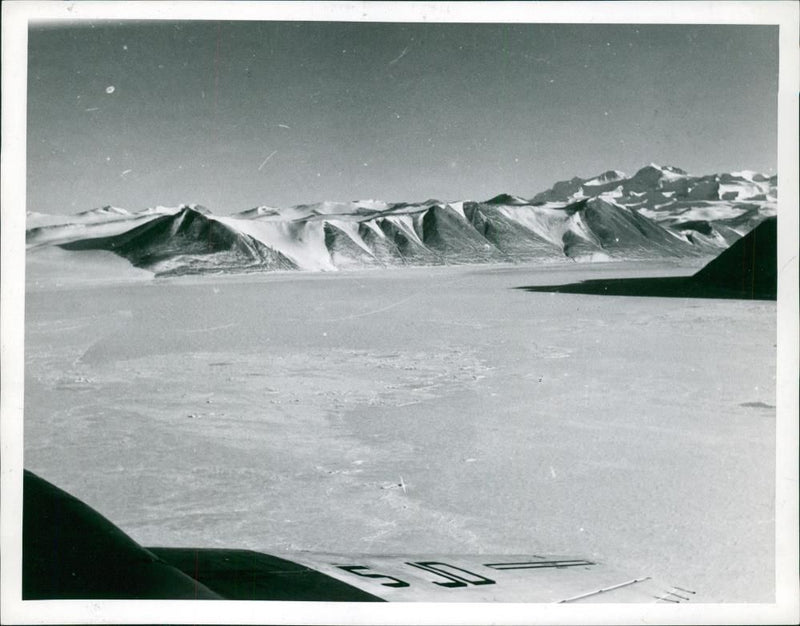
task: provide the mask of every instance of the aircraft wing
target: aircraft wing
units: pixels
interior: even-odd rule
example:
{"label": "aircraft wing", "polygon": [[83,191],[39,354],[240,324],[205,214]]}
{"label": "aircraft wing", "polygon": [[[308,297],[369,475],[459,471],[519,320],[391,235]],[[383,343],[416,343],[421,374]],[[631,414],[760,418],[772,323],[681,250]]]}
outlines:
{"label": "aircraft wing", "polygon": [[695,593],[682,588],[662,585],[645,575],[631,576],[599,563],[579,558],[532,555],[350,555],[301,552],[277,555],[245,550],[195,549],[189,548],[147,548],[154,554],[210,589],[229,599],[420,602],[514,602],[537,603],[570,602],[600,602],[679,603],[691,600]]}
{"label": "aircraft wing", "polygon": [[660,585],[643,573],[624,574],[585,558],[533,555],[347,555],[300,552],[277,555],[252,550],[155,547],[143,547],[91,507],[26,470],[23,485],[23,599],[184,599],[382,602],[604,602],[685,602],[693,597],[693,591]]}

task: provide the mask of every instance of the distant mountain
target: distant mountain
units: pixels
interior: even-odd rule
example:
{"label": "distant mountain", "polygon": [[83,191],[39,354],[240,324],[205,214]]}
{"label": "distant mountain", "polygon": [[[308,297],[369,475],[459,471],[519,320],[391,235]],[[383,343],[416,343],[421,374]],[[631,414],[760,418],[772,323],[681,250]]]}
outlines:
{"label": "distant mountain", "polygon": [[208,217],[197,209],[186,207],[175,214],[161,216],[118,235],[87,239],[61,244],[62,248],[69,250],[108,250],[126,258],[135,266],[150,269],[160,274],[196,273],[206,271],[222,271],[228,269],[244,270],[255,267],[266,270],[285,269],[297,269],[296,265],[281,254],[256,240]]}
{"label": "distant mountain", "polygon": [[485,201],[486,204],[497,205],[506,205],[517,206],[529,204],[525,199],[505,193],[503,193]]}
{"label": "distant mountain", "polygon": [[613,170],[589,179],[575,178],[557,183],[552,188],[538,194],[531,200],[536,204],[574,202],[584,198],[602,196],[629,208],[690,239],[695,243],[701,243],[720,248],[726,247],[765,218],[776,214],[777,192],[777,177],[769,177],[750,171],[694,176],[677,167],[649,164],[630,177],[621,172]]}
{"label": "distant mountain", "polygon": [[168,208],[159,206],[135,213],[112,207],[105,207],[84,212],[71,216],[59,216],[36,213],[28,213],[26,236],[26,244],[28,248],[66,243],[83,238],[110,236],[122,233],[157,216],[175,214],[181,207]]}
{"label": "distant mountain", "polygon": [[533,261],[549,262],[567,259],[579,261],[696,257],[712,257],[775,212],[777,180],[750,171],[694,177],[678,168],[651,164],[630,177],[614,169],[590,178],[564,180],[530,200],[504,193],[485,201],[444,202],[432,199],[421,202],[388,203],[374,200],[317,203],[284,208],[261,206],[228,216],[215,216],[202,206],[158,207],[135,213],[109,206],[65,218],[29,214],[28,249],[55,244],[67,250],[110,249],[137,266],[162,274],[226,271],[314,270],[331,271],[339,268]]}
{"label": "distant mountain", "polygon": [[126,209],[112,206],[111,205],[107,205],[100,208],[93,209],[78,213],[78,217],[102,217],[106,216],[117,217],[127,217],[131,215]]}

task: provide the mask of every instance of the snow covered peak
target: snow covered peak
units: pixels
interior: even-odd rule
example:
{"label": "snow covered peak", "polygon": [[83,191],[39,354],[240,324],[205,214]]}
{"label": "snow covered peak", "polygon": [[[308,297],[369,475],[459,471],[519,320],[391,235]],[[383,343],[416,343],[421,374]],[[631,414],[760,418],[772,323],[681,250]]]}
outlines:
{"label": "snow covered peak", "polygon": [[280,209],[264,205],[259,205],[259,206],[239,212],[236,216],[244,218],[251,218],[267,216],[280,216]]}
{"label": "snow covered peak", "polygon": [[157,205],[157,206],[144,209],[133,213],[132,216],[137,217],[152,216],[173,215],[179,213],[185,207],[189,205],[182,205],[169,207],[161,205]]}
{"label": "snow covered peak", "polygon": [[131,214],[126,209],[117,207],[110,205],[105,205],[105,206],[81,212],[77,215],[84,216],[127,216]]}
{"label": "snow covered peak", "polygon": [[688,173],[684,170],[675,166],[659,164],[652,162],[642,169],[650,168],[658,170],[667,173],[671,173],[681,175],[688,175]]}
{"label": "snow covered peak", "polygon": [[207,208],[201,205],[194,203],[190,204],[182,204],[178,209],[179,212],[194,212],[199,213],[205,215],[211,215],[212,212]]}
{"label": "snow covered peak", "polygon": [[504,193],[485,201],[486,204],[503,205],[510,205],[514,206],[527,205],[528,201],[518,196]]}
{"label": "snow covered peak", "polygon": [[595,185],[600,185],[615,181],[620,181],[625,179],[628,177],[625,173],[618,170],[608,170],[602,174],[584,182],[584,185],[594,186]]}
{"label": "snow covered peak", "polygon": [[365,211],[382,211],[387,209],[389,205],[386,202],[374,200],[364,200],[347,202],[335,201],[325,201],[312,204],[303,204],[292,207],[294,213],[316,215],[320,216],[331,215],[344,215],[355,214]]}
{"label": "snow covered peak", "polygon": [[645,183],[656,184],[660,179],[674,180],[683,177],[688,176],[687,172],[674,166],[662,165],[652,163],[638,170],[632,179]]}
{"label": "snow covered peak", "polygon": [[763,174],[752,170],[742,170],[740,171],[735,171],[730,173],[730,176],[742,179],[751,182],[765,182],[769,181],[769,178]]}
{"label": "snow covered peak", "polygon": [[359,208],[369,209],[377,211],[382,211],[388,209],[388,204],[384,201],[373,199],[364,199],[362,200],[353,201],[352,204]]}

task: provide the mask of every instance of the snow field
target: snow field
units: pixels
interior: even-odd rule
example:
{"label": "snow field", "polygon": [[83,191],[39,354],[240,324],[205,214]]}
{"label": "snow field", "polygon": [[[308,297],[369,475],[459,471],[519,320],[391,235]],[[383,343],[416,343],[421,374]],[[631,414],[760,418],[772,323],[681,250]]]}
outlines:
{"label": "snow field", "polygon": [[698,591],[706,601],[771,601],[773,592],[775,400],[774,396],[775,304],[767,302],[606,297],[525,292],[512,287],[596,278],[692,273],[695,269],[640,263],[606,265],[439,267],[314,274],[288,273],[150,280],[122,284],[76,283],[30,289],[27,294],[25,466],[88,502],[144,545],[388,553],[515,553],[560,554],[606,561],[633,575],[648,575]]}

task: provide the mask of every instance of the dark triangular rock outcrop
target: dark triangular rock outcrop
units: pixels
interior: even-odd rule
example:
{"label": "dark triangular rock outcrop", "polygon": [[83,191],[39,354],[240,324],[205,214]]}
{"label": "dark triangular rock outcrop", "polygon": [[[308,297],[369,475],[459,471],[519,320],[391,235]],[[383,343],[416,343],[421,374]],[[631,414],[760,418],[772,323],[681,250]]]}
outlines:
{"label": "dark triangular rock outcrop", "polygon": [[777,295],[777,217],[772,217],[765,220],[719,255],[691,278],[693,284],[725,290],[744,298],[762,298],[775,299]]}

